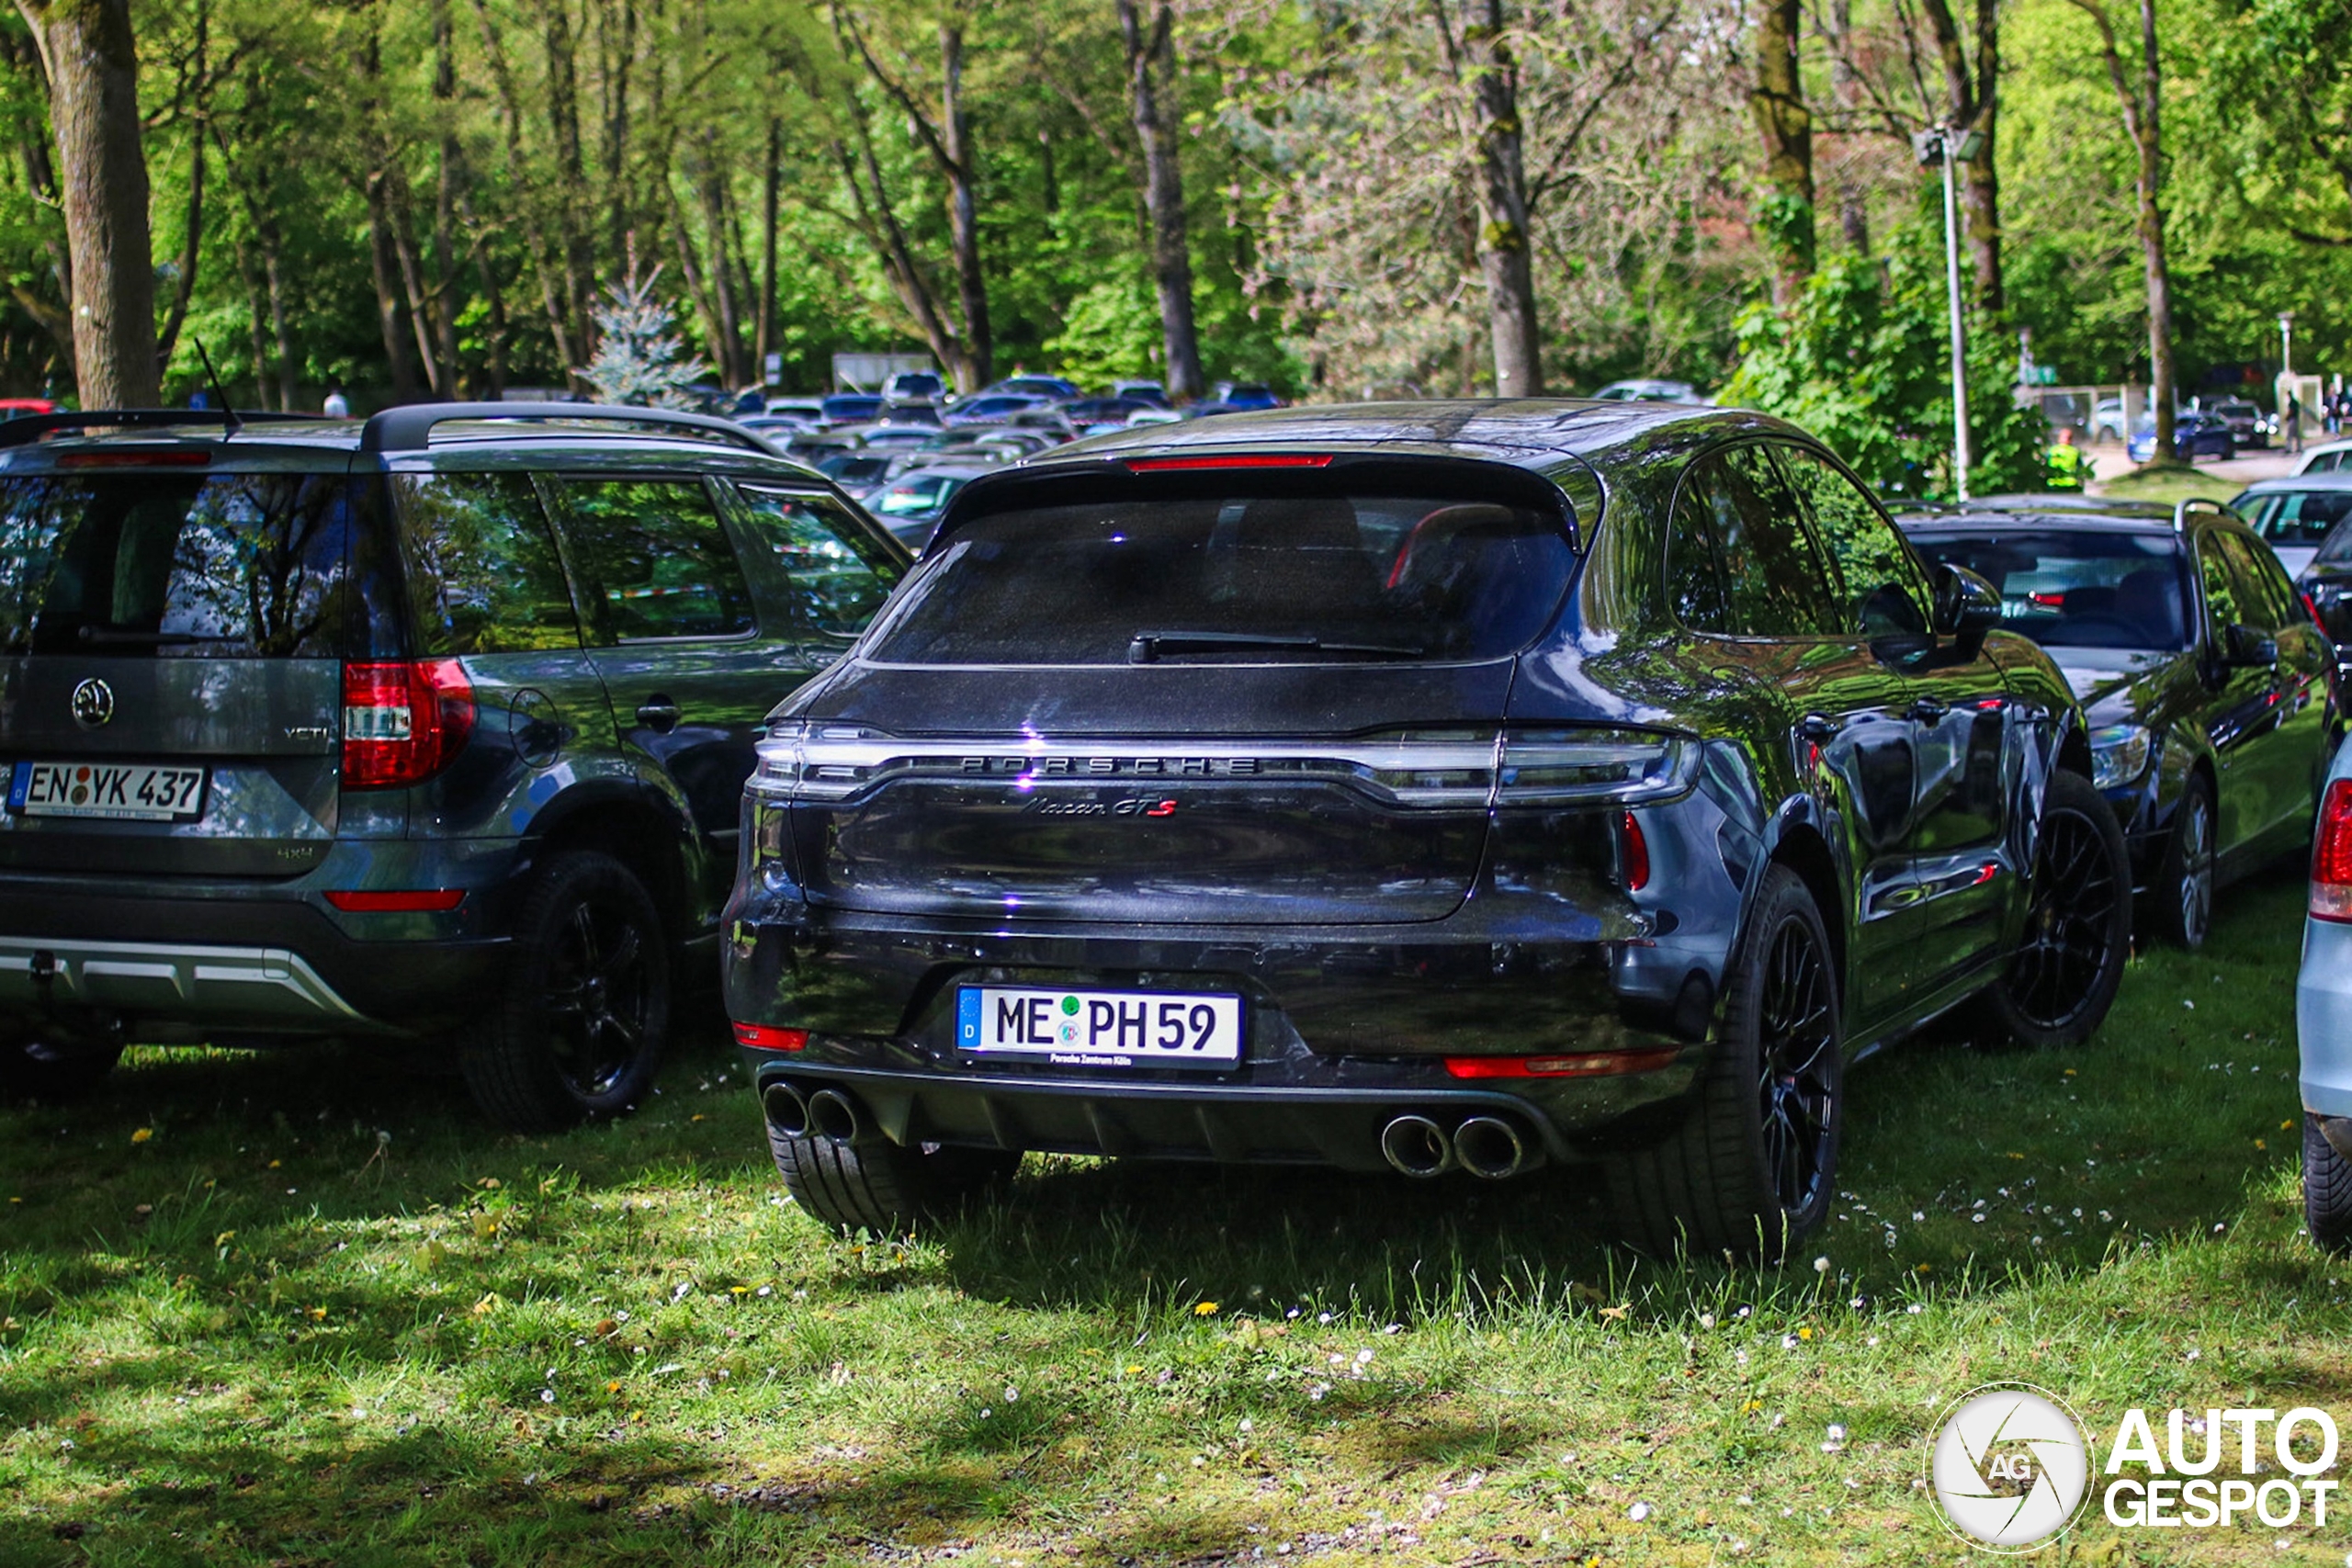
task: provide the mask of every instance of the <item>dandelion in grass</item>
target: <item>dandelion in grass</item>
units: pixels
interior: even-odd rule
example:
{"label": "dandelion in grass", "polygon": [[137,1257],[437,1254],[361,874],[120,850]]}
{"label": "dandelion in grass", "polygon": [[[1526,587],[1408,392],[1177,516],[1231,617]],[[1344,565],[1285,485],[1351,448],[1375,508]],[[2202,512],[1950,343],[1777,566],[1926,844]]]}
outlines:
{"label": "dandelion in grass", "polygon": [[1201,1317],[1215,1315],[1220,1309],[1218,1303],[1204,1301],[1195,1304],[1193,1310],[1194,1315]]}

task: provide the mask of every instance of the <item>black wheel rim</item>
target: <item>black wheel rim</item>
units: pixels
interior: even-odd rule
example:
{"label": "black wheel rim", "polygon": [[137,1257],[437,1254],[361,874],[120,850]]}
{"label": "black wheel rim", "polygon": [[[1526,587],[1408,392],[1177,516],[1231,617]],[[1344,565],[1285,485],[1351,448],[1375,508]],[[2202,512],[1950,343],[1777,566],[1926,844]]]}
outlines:
{"label": "black wheel rim", "polygon": [[576,906],[560,927],[553,941],[543,1003],[549,1025],[549,1043],[558,1070],[574,1092],[591,1100],[610,1092],[640,1053],[648,1035],[652,998],[648,936],[627,906],[591,896]]}
{"label": "black wheel rim", "polygon": [[2214,890],[2214,857],[2211,809],[2200,794],[2190,796],[2182,824],[2182,876],[2179,889],[2181,931],[2187,945],[2201,945],[2211,921]]}
{"label": "black wheel rim", "polygon": [[2092,1003],[2098,983],[2113,958],[2119,887],[2106,843],[2097,826],[2077,811],[2058,807],[2044,817],[2040,863],[2030,898],[2024,935],[2007,980],[2011,1002],[2025,1020],[2041,1029],[2064,1029]]}
{"label": "black wheel rim", "polygon": [[1802,1214],[1815,1202],[1826,1179],[1836,1108],[1837,1052],[1833,997],[1828,974],[1810,929],[1802,921],[1790,919],[1772,935],[1758,1006],[1758,1093],[1764,1159],[1774,1195],[1784,1213]]}

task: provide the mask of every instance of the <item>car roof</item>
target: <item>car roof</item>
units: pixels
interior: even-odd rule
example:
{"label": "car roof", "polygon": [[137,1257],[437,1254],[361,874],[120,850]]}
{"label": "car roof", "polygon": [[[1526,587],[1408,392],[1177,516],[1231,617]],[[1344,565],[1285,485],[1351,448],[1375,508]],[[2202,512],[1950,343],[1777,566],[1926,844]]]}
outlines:
{"label": "car roof", "polygon": [[2352,472],[2335,470],[2256,480],[2247,486],[2243,494],[2267,494],[2301,491],[2336,491],[2352,490]]}
{"label": "car roof", "polygon": [[2076,530],[2173,536],[2174,510],[2158,502],[2056,496],[2018,495],[1933,506],[1914,503],[1894,513],[1894,520],[1906,533]]}

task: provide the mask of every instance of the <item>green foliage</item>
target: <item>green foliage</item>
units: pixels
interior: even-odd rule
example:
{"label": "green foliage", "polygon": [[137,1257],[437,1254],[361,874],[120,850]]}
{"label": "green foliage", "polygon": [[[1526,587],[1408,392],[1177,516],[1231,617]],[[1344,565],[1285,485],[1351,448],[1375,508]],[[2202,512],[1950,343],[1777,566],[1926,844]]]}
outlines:
{"label": "green foliage", "polygon": [[694,404],[685,389],[709,373],[709,367],[700,360],[684,357],[672,310],[654,292],[662,271],[658,267],[645,278],[628,277],[610,286],[607,300],[594,312],[598,339],[594,355],[579,372],[601,402],[631,406],[688,408]]}
{"label": "green foliage", "polygon": [[[1722,398],[1791,420],[1817,435],[1883,494],[1929,498],[1951,495],[1952,410],[1949,375],[1948,307],[1939,228],[1918,220],[1889,235],[1883,261],[1837,254],[1814,274],[1798,301],[1785,313],[1758,303],[1739,321],[1741,363]],[[2042,488],[2042,423],[2037,411],[2014,405],[2015,355],[2008,333],[1972,310],[1968,327],[1973,490],[1978,493]]]}
{"label": "green foliage", "polygon": [[1106,385],[1114,379],[1158,376],[1161,353],[1161,327],[1155,292],[1139,278],[1132,276],[1098,282],[1077,296],[1067,310],[1063,330],[1043,344],[1045,354],[1060,373],[1084,386]]}

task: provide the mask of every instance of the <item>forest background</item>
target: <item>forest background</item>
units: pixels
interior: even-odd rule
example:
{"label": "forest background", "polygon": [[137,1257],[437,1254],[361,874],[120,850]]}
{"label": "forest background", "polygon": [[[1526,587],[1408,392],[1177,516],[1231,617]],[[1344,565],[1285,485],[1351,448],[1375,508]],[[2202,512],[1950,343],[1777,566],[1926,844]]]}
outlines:
{"label": "forest background", "polygon": [[[1939,174],[1915,157],[1914,135],[1936,123],[1982,132],[1985,150],[1958,171],[1983,451],[2001,452],[2021,339],[2066,382],[2175,380],[2179,393],[2267,382],[2291,309],[2300,369],[2352,366],[2352,0],[22,0],[0,26],[0,391],[73,396],[75,312],[105,293],[129,320],[148,283],[162,398],[200,389],[199,339],[240,402],[311,409],[334,386],[356,404],[574,385],[614,288],[650,290],[726,387],[824,388],[839,350],[927,351],[967,389],[1016,369],[1160,378],[1182,392],[1229,376],[1314,399],[1589,390],[1617,377],[1673,376],[1812,420],[1931,439],[1941,409],[1942,216]],[[107,48],[134,50],[138,195],[102,145]],[[75,179],[116,214],[75,288]],[[1921,453],[1888,452],[1871,477],[1893,485]],[[143,207],[145,279],[123,255]]]}

